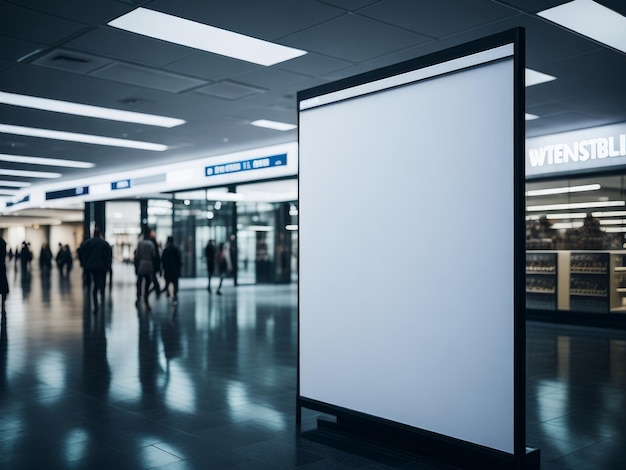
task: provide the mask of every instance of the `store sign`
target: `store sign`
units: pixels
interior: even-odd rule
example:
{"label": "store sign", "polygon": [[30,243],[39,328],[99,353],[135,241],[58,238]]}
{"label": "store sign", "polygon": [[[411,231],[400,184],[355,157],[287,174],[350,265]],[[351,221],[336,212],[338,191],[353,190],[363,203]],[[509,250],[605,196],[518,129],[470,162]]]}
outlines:
{"label": "store sign", "polygon": [[222,164],[209,166],[205,167],[205,176],[207,177],[227,174],[245,171],[264,169],[279,166],[287,165],[287,154],[281,154],[267,157],[263,157],[240,161],[231,162]]}
{"label": "store sign", "polygon": [[81,196],[89,194],[89,187],[87,186],[80,187],[62,190],[56,191],[46,192],[45,200],[50,200],[70,197]]}
{"label": "store sign", "polygon": [[129,179],[125,179],[127,180],[123,180],[112,182],[111,185],[111,190],[115,190],[128,189],[131,187],[131,180]]}
{"label": "store sign", "polygon": [[620,124],[527,139],[526,144],[526,176],[540,176],[564,172],[575,172],[617,166],[626,165],[626,124]]}
{"label": "store sign", "polygon": [[27,195],[25,196],[19,200],[6,202],[6,207],[11,207],[18,204],[31,201],[30,200],[30,195]]}

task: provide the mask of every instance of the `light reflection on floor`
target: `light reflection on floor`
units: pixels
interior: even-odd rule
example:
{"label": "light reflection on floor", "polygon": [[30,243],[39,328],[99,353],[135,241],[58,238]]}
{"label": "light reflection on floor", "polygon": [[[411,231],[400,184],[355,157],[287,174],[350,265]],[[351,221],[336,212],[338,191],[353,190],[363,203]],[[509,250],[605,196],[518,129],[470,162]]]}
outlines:
{"label": "light reflection on floor", "polygon": [[[295,416],[297,325],[297,286],[233,286],[227,280],[223,296],[209,296],[204,279],[183,281],[177,307],[165,297],[151,299],[152,311],[135,305],[134,269],[128,265],[116,265],[113,287],[102,310],[95,315],[82,287],[80,269],[75,269],[67,280],[55,272],[43,277],[35,270],[27,276],[9,266],[11,289],[0,333],[0,468],[176,469],[187,468],[251,469],[404,468],[448,468],[405,456],[367,453],[347,442],[342,447],[332,447],[300,437],[296,431]],[[626,434],[626,333],[532,323],[528,325],[527,445],[541,448],[543,469],[624,469]],[[305,416],[305,423],[314,423],[315,413]]]}

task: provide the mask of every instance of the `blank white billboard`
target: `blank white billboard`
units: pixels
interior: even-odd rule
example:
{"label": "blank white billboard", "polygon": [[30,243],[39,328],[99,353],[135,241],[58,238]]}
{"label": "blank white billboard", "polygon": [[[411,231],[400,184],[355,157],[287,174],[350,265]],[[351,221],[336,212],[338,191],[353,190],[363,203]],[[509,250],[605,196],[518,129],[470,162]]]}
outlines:
{"label": "blank white billboard", "polygon": [[512,44],[383,81],[301,101],[299,120],[299,397],[422,429],[512,454],[514,449],[514,66]]}

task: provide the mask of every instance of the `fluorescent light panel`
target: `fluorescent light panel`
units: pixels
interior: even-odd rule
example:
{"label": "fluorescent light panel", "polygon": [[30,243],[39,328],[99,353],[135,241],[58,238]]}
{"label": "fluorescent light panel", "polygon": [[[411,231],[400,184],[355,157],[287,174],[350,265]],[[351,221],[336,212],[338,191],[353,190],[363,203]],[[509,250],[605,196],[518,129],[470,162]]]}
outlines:
{"label": "fluorescent light panel", "polygon": [[26,170],[16,170],[6,169],[0,168],[0,175],[9,176],[21,177],[44,178],[59,178],[63,175],[61,173],[49,172],[34,171]]}
{"label": "fluorescent light panel", "polygon": [[292,124],[274,121],[262,119],[251,122],[251,126],[252,125],[259,127],[267,128],[280,131],[286,131],[291,130],[296,128],[297,126]]}
{"label": "fluorescent light panel", "polygon": [[169,149],[166,145],[147,142],[129,140],[86,134],[81,134],[69,132],[19,126],[0,124],[0,133],[5,133],[25,136],[36,137],[60,140],[101,145],[156,151],[163,151]]}
{"label": "fluorescent light panel", "polygon": [[591,184],[587,185],[571,186],[565,187],[549,188],[545,189],[531,190],[526,192],[526,196],[539,196],[559,194],[563,194],[589,191],[593,191],[601,189],[601,185],[597,184]]}
{"label": "fluorescent light panel", "polygon": [[578,228],[583,227],[584,222],[564,222],[560,223],[553,223],[552,228],[557,230],[560,229],[565,229]]}
{"label": "fluorescent light panel", "polygon": [[140,7],[108,23],[110,26],[135,33],[169,42],[266,66],[270,66],[306,54],[306,51],[287,47],[193,21]]}
{"label": "fluorescent light panel", "polygon": [[536,13],[540,16],[571,30],[626,53],[626,17],[591,0],[576,0]]}
{"label": "fluorescent light panel", "polygon": [[583,209],[588,208],[611,207],[625,206],[626,202],[622,201],[597,201],[595,202],[567,203],[563,204],[538,205],[536,206],[527,206],[527,211],[539,211],[560,210]]}
{"label": "fluorescent light panel", "polygon": [[596,218],[605,217],[626,217],[626,211],[613,211],[603,212],[599,211],[601,212],[592,212],[592,216]]}
{"label": "fluorescent light panel", "polygon": [[534,114],[529,113],[525,113],[525,120],[527,121],[534,120],[539,118],[539,116]]}
{"label": "fluorescent light panel", "polygon": [[182,119],[161,116],[94,106],[70,102],[10,93],[6,92],[0,92],[0,104],[6,104],[29,108],[75,115],[125,122],[135,123],[170,128],[184,124],[186,121]]}
{"label": "fluorescent light panel", "polygon": [[30,183],[13,181],[1,180],[0,181],[0,187],[13,187],[20,188],[27,187],[31,185]]}
{"label": "fluorescent light panel", "polygon": [[546,218],[550,220],[561,219],[569,219],[586,218],[588,214],[584,213],[557,213],[555,214],[548,214],[547,213]]}
{"label": "fluorescent light panel", "polygon": [[75,168],[91,168],[95,166],[95,164],[89,162],[68,160],[51,158],[42,157],[22,156],[16,155],[0,154],[0,161],[38,165],[53,166]]}
{"label": "fluorescent light panel", "polygon": [[527,87],[552,81],[556,79],[554,76],[541,72],[526,68],[525,71],[525,86]]}
{"label": "fluorescent light panel", "polygon": [[626,224],[626,220],[624,219],[602,219],[604,220],[599,220],[600,225],[624,225]]}

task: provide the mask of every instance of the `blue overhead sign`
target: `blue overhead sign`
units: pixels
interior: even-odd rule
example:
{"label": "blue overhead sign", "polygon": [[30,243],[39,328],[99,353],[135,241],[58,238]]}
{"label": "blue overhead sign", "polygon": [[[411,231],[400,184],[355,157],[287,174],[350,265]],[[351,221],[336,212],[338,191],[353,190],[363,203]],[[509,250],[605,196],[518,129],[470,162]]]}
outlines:
{"label": "blue overhead sign", "polygon": [[129,179],[125,179],[127,180],[123,180],[112,182],[111,184],[111,188],[112,190],[116,190],[127,189],[131,187],[131,180]]}
{"label": "blue overhead sign", "polygon": [[28,202],[30,199],[30,195],[26,195],[21,199],[17,201],[10,202],[6,202],[6,207],[10,207],[24,202]]}
{"label": "blue overhead sign", "polygon": [[46,192],[46,200],[58,199],[63,198],[87,195],[89,194],[89,186],[78,187],[74,188],[50,192]]}
{"label": "blue overhead sign", "polygon": [[228,174],[245,171],[256,170],[283,166],[287,164],[287,154],[282,154],[266,157],[261,157],[247,160],[232,162],[217,165],[205,166],[205,177]]}

